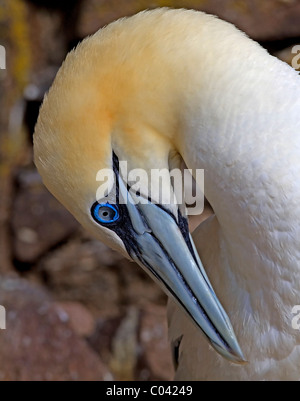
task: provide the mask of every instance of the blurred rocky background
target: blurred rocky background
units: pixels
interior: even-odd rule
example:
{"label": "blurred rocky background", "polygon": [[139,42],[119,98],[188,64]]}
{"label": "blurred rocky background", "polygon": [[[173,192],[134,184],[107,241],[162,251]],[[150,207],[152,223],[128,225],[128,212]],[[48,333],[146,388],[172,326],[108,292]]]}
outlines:
{"label": "blurred rocky background", "polygon": [[0,302],[7,310],[7,330],[0,330],[0,381],[27,380],[171,380],[173,373],[172,360],[167,338],[166,298],[138,266],[125,260],[82,230],[73,218],[45,189],[32,161],[32,135],[40,104],[67,52],[83,38],[116,18],[132,14],[144,9],[164,6],[194,8],[212,13],[234,23],[278,57],[300,68],[300,61],[294,46],[300,44],[300,0],[173,0],[167,1],[141,0],[0,0],[0,45],[5,46],[7,69],[0,72]]}

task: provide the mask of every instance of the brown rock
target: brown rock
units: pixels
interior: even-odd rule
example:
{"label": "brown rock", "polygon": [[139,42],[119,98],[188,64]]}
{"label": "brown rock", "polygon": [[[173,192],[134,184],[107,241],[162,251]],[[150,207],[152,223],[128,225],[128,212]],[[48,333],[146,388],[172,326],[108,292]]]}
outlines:
{"label": "brown rock", "polygon": [[214,14],[236,25],[256,40],[271,40],[292,37],[296,37],[300,35],[300,0],[267,0],[263,1],[259,0],[171,0],[167,1],[129,0],[112,0],[108,2],[104,0],[88,0],[83,3],[80,25],[79,23],[79,35],[82,37],[94,32],[104,25],[116,19],[127,15],[131,15],[144,9],[165,6],[180,8],[192,8]]}
{"label": "brown rock", "polygon": [[130,262],[100,242],[87,237],[75,239],[48,255],[39,265],[40,271],[51,290],[59,300],[77,301],[83,303],[103,317],[110,319],[125,311],[127,305],[141,305],[148,302],[165,303],[166,297],[158,287],[143,271],[140,267]]}
{"label": "brown rock", "polygon": [[72,328],[78,336],[86,337],[90,336],[94,332],[95,326],[95,320],[93,316],[89,310],[81,304],[77,302],[57,302],[56,305],[68,316],[69,322]]}
{"label": "brown rock", "polygon": [[141,315],[139,335],[140,350],[139,375],[139,380],[172,380],[174,376],[174,370],[172,361],[170,345],[168,341],[168,332],[166,311],[166,307],[164,307],[153,305],[149,305],[141,311]]}
{"label": "brown rock", "polygon": [[96,329],[92,335],[88,340],[94,350],[99,354],[101,358],[110,369],[114,376],[118,380],[173,380],[174,371],[171,354],[171,350],[169,345],[166,312],[166,307],[149,304],[141,308],[137,308],[133,306],[127,308],[125,313],[114,318],[102,318],[98,319]]}
{"label": "brown rock", "polygon": [[123,302],[126,302],[128,304],[133,304],[141,307],[146,304],[151,303],[165,305],[167,297],[161,289],[148,275],[140,266],[134,263],[131,263],[124,259],[118,270],[119,280],[121,287]]}
{"label": "brown rock", "polygon": [[5,306],[7,315],[6,330],[0,330],[0,381],[80,381],[91,380],[96,381],[100,380],[111,379],[111,376],[98,357],[89,347],[86,342],[75,334],[69,322],[69,316],[62,308],[52,303],[48,294],[42,289],[23,280],[1,276],[0,281],[0,305]]}
{"label": "brown rock", "polygon": [[34,170],[25,170],[20,173],[18,177],[19,190],[14,201],[12,220],[12,226],[15,237],[14,250],[14,255],[16,260],[22,263],[33,263],[43,254],[53,247],[67,239],[70,235],[76,231],[79,225],[71,215],[47,190],[43,185],[39,176]]}
{"label": "brown rock", "polygon": [[[94,349],[96,353],[100,355],[101,360],[109,367],[113,352],[112,349],[112,344],[118,330],[125,316],[126,315],[120,315],[111,318],[107,317],[101,317],[96,320],[96,327],[93,333],[88,339],[90,346]],[[118,379],[118,377],[115,378]]]}
{"label": "brown rock", "polygon": [[[118,314],[119,310],[120,296],[118,276],[116,269],[112,265],[119,256],[111,251],[104,245],[97,241],[92,240],[85,243],[80,239],[76,239],[50,254],[40,263],[40,270],[53,294],[60,300],[81,302],[102,314],[110,317]],[[107,253],[112,257],[108,260]]]}
{"label": "brown rock", "polygon": [[11,218],[10,213],[13,193],[12,170],[16,165],[23,152],[21,136],[19,131],[20,127],[19,121],[22,107],[20,100],[25,83],[28,77],[29,67],[26,28],[26,11],[22,1],[8,2],[5,0],[0,0],[0,45],[5,47],[5,51],[6,69],[0,69],[0,182],[0,249],[1,261],[0,272],[5,273],[13,271],[12,256],[11,258],[12,248],[10,230]]}
{"label": "brown rock", "polygon": [[135,372],[138,356],[138,341],[137,343],[138,335],[139,313],[137,308],[132,306],[128,309],[127,313],[121,321],[119,326],[114,335],[111,346],[112,354],[109,365],[113,373],[119,380],[126,381],[131,381],[135,379]]}

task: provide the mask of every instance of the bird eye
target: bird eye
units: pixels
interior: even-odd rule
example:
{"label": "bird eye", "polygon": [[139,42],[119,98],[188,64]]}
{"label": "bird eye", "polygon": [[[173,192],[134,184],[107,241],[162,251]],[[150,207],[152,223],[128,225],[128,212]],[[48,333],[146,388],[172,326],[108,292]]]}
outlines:
{"label": "bird eye", "polygon": [[116,222],[119,218],[119,213],[118,209],[115,205],[107,204],[109,203],[104,204],[100,204],[96,203],[92,208],[92,215],[96,222],[100,223],[104,223],[108,224]]}

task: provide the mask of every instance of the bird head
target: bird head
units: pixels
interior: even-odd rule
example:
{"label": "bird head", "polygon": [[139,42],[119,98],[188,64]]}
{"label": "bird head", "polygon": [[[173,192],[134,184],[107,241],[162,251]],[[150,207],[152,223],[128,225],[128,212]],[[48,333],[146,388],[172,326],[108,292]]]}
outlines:
{"label": "bird head", "polygon": [[[164,181],[164,194],[159,194],[159,185],[153,185],[150,174],[156,169],[167,171],[167,178],[171,168],[179,167],[181,160],[179,146],[180,141],[182,96],[190,89],[178,70],[178,64],[170,61],[172,53],[177,51],[179,60],[181,47],[172,40],[167,52],[160,45],[159,38],[172,35],[180,18],[180,12],[160,10],[145,13],[113,23],[85,41],[69,54],[43,103],[34,135],[35,162],[46,186],[77,219],[80,223],[102,241],[127,257],[135,261],[153,277],[169,295],[173,297],[202,331],[216,350],[230,361],[241,363],[243,356],[228,318],[211,286],[190,235],[184,205],[179,205],[170,194],[174,192],[170,177]],[[157,29],[151,37],[153,23],[164,25],[164,33]],[[137,174],[139,178],[138,187],[130,184]],[[124,173],[125,166],[129,174]]]}

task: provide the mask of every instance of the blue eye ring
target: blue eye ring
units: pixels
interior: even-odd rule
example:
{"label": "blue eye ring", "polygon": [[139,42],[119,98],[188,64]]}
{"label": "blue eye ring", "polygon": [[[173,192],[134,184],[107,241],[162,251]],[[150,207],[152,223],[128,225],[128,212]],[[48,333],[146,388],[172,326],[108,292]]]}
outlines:
{"label": "blue eye ring", "polygon": [[92,216],[97,223],[106,224],[111,224],[115,222],[120,219],[119,211],[116,205],[112,205],[108,203],[106,203],[100,204],[96,202],[93,206],[91,212],[92,212]]}

